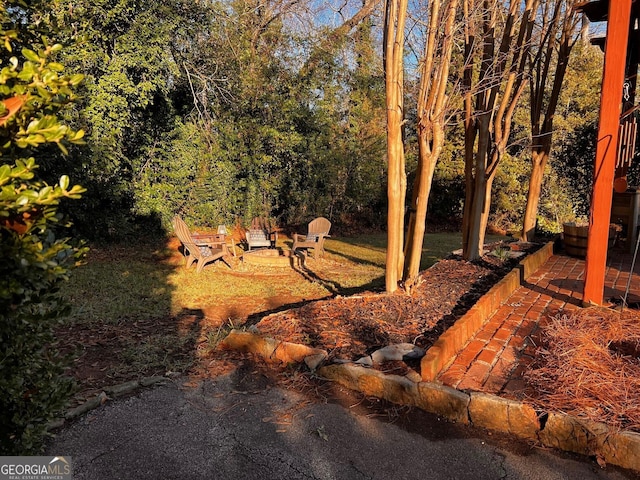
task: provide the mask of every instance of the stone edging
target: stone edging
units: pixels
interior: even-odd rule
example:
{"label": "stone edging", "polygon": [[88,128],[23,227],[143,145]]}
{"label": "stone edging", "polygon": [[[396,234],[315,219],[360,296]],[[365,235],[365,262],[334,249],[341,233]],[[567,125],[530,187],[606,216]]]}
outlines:
{"label": "stone edging", "polygon": [[427,351],[421,362],[421,373],[423,381],[434,381],[443,368],[447,365],[486,322],[489,318],[498,308],[524,281],[553,255],[553,242],[549,242],[540,249],[519,262],[519,265],[510,272],[478,300],[476,304],[441,335]]}
{"label": "stone edging", "polygon": [[105,403],[110,399],[130,393],[139,388],[146,387],[170,381],[167,377],[159,376],[152,376],[130,381],[124,383],[106,387],[98,394],[87,400],[83,403],[67,411],[63,418],[58,418],[51,421],[47,427],[48,430],[56,429],[64,426],[65,422],[72,420],[100,406]]}
{"label": "stone edging", "polygon": [[386,374],[374,369],[348,363],[342,364],[320,365],[327,358],[325,351],[294,343],[283,342],[254,333],[233,331],[219,344],[221,348],[232,349],[259,354],[268,360],[289,363],[304,362],[321,376],[354,390],[402,405],[411,405],[458,423],[467,424],[513,435],[543,446],[596,457],[604,462],[640,472],[640,434],[629,432],[618,432],[601,423],[583,420],[560,413],[535,411],[530,405],[479,392],[466,393],[444,385],[432,382],[413,381],[407,377]]}
{"label": "stone edging", "polygon": [[232,349],[259,354],[268,360],[286,363],[304,362],[320,376],[354,390],[398,404],[414,406],[457,423],[467,424],[513,435],[549,447],[585,455],[595,456],[608,463],[640,472],[640,434],[629,432],[618,432],[601,423],[578,419],[561,413],[535,411],[532,406],[492,395],[478,392],[465,393],[444,385],[431,382],[415,381],[403,376],[386,374],[374,369],[352,364],[335,364],[320,366],[326,357],[326,352],[303,345],[280,341],[250,332],[233,331],[219,344],[221,348]]}
{"label": "stone edging", "polygon": [[468,424],[513,435],[523,439],[533,441],[543,446],[596,457],[604,462],[640,472],[640,433],[615,431],[604,424],[576,418],[562,413],[538,412],[529,405],[480,392],[465,393],[443,385],[430,382],[413,382],[402,376],[385,374],[379,371],[354,365],[343,364],[323,366],[318,370],[318,374],[351,389],[396,403],[415,406],[458,423]]}
{"label": "stone edging", "polygon": [[257,333],[239,331],[234,329],[218,344],[219,348],[259,354],[268,361],[277,360],[284,364],[304,362],[311,370],[315,370],[318,366],[328,358],[327,352],[321,349],[314,348],[304,345],[295,343],[279,341],[268,337],[264,337]]}

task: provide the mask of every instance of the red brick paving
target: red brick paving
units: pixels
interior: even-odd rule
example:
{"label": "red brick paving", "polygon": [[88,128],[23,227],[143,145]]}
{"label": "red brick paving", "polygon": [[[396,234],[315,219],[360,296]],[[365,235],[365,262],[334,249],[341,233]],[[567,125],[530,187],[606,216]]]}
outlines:
{"label": "red brick paving", "polygon": [[[529,277],[522,286],[513,293],[470,340],[449,366],[441,371],[437,379],[444,384],[462,390],[470,390],[496,394],[503,392],[514,397],[522,396],[525,386],[522,375],[535,354],[535,345],[532,338],[543,318],[563,313],[568,313],[581,307],[584,281],[584,260],[564,255],[555,254]],[[627,285],[632,258],[629,254],[611,251],[605,276],[605,302],[611,299],[622,300]],[[640,302],[640,267],[636,264],[627,300],[628,304]]]}

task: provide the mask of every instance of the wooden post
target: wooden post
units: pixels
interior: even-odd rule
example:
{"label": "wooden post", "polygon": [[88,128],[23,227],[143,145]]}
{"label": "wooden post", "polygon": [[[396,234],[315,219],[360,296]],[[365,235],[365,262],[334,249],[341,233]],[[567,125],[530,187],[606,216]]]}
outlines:
{"label": "wooden post", "polygon": [[608,21],[605,48],[604,64],[594,176],[594,182],[591,203],[583,298],[583,304],[603,304],[605,274],[608,245],[608,234],[612,202],[614,174],[615,170],[624,78],[628,43],[632,0],[610,0],[608,8]]}

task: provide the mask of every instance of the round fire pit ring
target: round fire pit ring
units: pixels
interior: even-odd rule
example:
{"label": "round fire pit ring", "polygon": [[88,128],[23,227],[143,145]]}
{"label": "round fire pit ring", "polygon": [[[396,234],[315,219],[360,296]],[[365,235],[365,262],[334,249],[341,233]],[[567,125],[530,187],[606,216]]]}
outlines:
{"label": "round fire pit ring", "polygon": [[261,249],[244,252],[242,258],[243,263],[252,265],[256,265],[270,267],[290,267],[292,268],[304,266],[305,255],[301,252],[294,253],[290,250],[279,249]]}

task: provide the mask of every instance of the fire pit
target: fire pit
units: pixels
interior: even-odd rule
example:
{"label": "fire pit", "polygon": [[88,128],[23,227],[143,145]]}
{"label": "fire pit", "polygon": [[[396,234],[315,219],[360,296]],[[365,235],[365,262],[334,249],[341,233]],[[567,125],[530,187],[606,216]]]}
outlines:
{"label": "fire pit", "polygon": [[261,249],[243,253],[243,263],[248,264],[272,267],[302,267],[304,264],[304,254],[300,252],[293,254],[290,250],[274,249]]}

